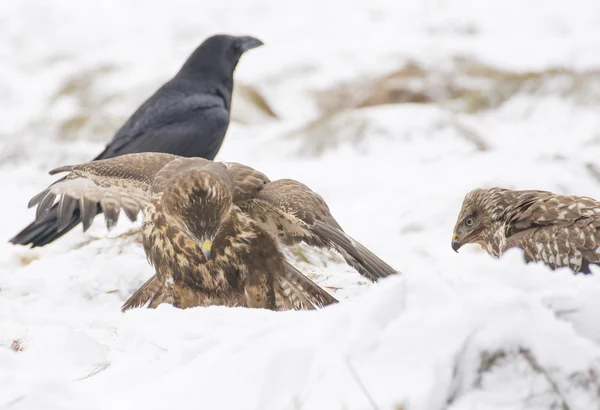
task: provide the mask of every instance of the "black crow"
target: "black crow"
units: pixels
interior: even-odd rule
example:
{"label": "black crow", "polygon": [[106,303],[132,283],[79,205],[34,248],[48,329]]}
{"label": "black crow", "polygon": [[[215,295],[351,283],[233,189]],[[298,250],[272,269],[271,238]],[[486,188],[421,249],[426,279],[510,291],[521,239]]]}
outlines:
{"label": "black crow", "polygon": [[[263,45],[261,41],[250,36],[240,37],[225,35],[215,35],[205,40],[190,56],[176,75],[145,101],[121,128],[95,160],[105,159],[131,153],[150,152],[162,152],[188,157],[201,157],[212,160],[220,149],[229,123],[234,71],[240,57],[245,51]],[[63,235],[81,222],[78,205],[69,222],[63,226],[58,226],[57,210],[55,206],[43,220],[33,222],[9,241],[14,244],[29,245],[33,247],[46,245]],[[97,212],[102,212],[98,206]]]}

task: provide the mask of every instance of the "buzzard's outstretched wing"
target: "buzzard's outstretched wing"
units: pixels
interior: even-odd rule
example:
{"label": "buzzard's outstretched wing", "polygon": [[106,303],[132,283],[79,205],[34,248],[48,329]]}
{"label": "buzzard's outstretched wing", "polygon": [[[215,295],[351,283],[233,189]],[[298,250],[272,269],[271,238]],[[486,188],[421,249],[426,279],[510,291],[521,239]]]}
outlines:
{"label": "buzzard's outstretched wing", "polygon": [[346,234],[331,214],[327,205],[323,199],[304,184],[293,180],[284,179],[266,183],[254,198],[241,206],[272,235],[280,237],[284,243],[288,243],[302,240],[313,246],[336,249],[343,256],[347,263],[356,269],[359,273],[373,281],[398,272],[361,244]]}
{"label": "buzzard's outstretched wing", "polygon": [[160,195],[162,187],[166,186],[170,179],[180,171],[182,161],[189,161],[183,165],[200,167],[211,162],[201,158],[190,159],[162,153],[144,153],[140,154],[131,154],[109,159],[71,166],[65,166],[52,170],[50,174],[71,172],[66,176],[32,198],[28,207],[37,205],[36,220],[42,221],[55,203],[57,197],[59,197],[57,209],[59,230],[68,224],[78,201],[84,230],[88,229],[97,213],[98,204],[104,213],[108,229],[116,224],[121,208],[132,222],[154,195]]}

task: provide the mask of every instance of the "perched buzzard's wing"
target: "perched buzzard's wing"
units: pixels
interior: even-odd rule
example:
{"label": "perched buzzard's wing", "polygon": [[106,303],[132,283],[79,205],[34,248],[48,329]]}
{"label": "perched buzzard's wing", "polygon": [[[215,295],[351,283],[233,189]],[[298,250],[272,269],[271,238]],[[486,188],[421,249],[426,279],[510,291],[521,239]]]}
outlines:
{"label": "perched buzzard's wing", "polygon": [[61,167],[50,171],[50,175],[62,172],[70,172],[67,176],[51,185],[46,189],[32,198],[29,203],[29,207],[37,205],[36,220],[42,221],[53,206],[57,196],[61,196],[58,205],[58,229],[64,228],[69,222],[78,200],[84,229],[88,229],[97,213],[98,203],[105,214],[108,228],[112,228],[118,220],[119,213],[121,208],[132,221],[136,219],[137,215],[151,198],[150,186],[156,174],[166,165],[178,157],[173,155],[160,153],[143,153],[126,155],[110,159],[97,161],[78,165]]}
{"label": "perched buzzard's wing", "polygon": [[600,216],[600,202],[588,197],[567,196],[557,195],[547,192],[537,192],[537,194],[524,206],[520,204],[515,206],[508,222],[516,229],[533,227],[538,226],[561,225],[570,225],[581,219]]}
{"label": "perched buzzard's wing", "polygon": [[[502,215],[494,215],[494,219],[503,219],[509,228],[507,235],[511,235],[520,231],[531,227],[534,222],[546,212],[546,202],[556,196],[552,193],[547,191],[526,190],[520,191],[511,191],[505,190],[502,194],[493,199],[494,208],[505,210]],[[543,223],[543,217],[538,221]],[[498,213],[494,209],[493,213]]]}
{"label": "perched buzzard's wing", "polygon": [[569,267],[574,271],[589,273],[589,264],[600,264],[600,233],[598,229],[600,225],[600,202],[590,198],[548,194],[543,196],[525,209],[512,215],[511,230],[514,234],[508,237],[506,248],[515,247],[523,248],[527,261],[542,261],[552,268]]}
{"label": "perched buzzard's wing", "polygon": [[336,299],[309,279],[301,272],[287,262],[285,262],[286,268],[285,274],[277,276],[276,295],[278,310],[291,309],[302,309],[311,310],[323,307],[338,302]]}
{"label": "perched buzzard's wing", "polygon": [[310,245],[327,248],[332,248],[340,252],[347,262],[363,275],[374,281],[382,277],[398,272],[371,252],[365,247],[345,233],[331,214],[327,205],[321,197],[303,184],[293,180],[284,179],[267,183],[256,194],[256,198],[246,203],[243,208],[265,229],[273,235],[278,236],[286,243],[303,240]]}

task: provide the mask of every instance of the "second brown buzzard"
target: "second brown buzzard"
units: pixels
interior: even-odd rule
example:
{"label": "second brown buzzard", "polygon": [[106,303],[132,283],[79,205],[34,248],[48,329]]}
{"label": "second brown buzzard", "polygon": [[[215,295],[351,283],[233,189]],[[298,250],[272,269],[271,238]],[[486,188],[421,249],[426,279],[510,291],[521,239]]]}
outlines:
{"label": "second brown buzzard", "polygon": [[349,264],[371,280],[397,273],[394,269],[345,233],[333,217],[323,199],[303,184],[293,180],[270,181],[264,174],[239,163],[218,163],[199,158],[186,158],[160,153],[141,153],[56,169],[50,173],[70,172],[67,176],[34,197],[29,205],[38,205],[36,218],[41,221],[59,196],[58,207],[58,227],[68,224],[75,204],[80,206],[84,230],[89,227],[94,217],[97,204],[102,207],[109,229],[116,223],[121,209],[133,221],[143,209],[144,220],[142,228],[144,248],[150,262],[154,265],[156,274],[125,303],[124,309],[148,304],[153,308],[161,303],[170,303],[178,307],[217,305],[257,307],[276,310],[293,309],[312,309],[336,302],[334,298],[307,278],[285,260],[279,249],[279,243],[290,244],[300,241],[319,247],[332,248],[340,252]]}
{"label": "second brown buzzard", "polygon": [[516,191],[498,188],[472,190],[465,197],[454,230],[452,241],[452,247],[456,252],[463,244],[474,243],[481,245],[489,254],[498,257],[508,249],[517,247],[523,250],[526,261],[541,261],[551,268],[569,267],[573,272],[590,273],[589,264],[600,264],[600,201],[587,197],[558,195],[551,192],[530,190]]}

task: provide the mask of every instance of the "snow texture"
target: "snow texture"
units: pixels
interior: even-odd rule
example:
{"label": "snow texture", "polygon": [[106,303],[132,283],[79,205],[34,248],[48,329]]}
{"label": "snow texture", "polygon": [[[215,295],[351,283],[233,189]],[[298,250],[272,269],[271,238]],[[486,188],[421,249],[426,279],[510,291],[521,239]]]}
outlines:
{"label": "snow texture", "polygon": [[[600,410],[600,269],[587,276],[525,263],[519,251],[511,251],[498,261],[471,245],[456,254],[450,248],[451,233],[464,193],[476,187],[501,186],[516,189],[541,189],[600,198],[600,76],[592,74],[600,68],[600,2],[544,0],[304,1],[252,0],[142,2],[138,0],[76,1],[7,0],[0,3],[0,216],[0,238],[8,239],[33,218],[27,200],[54,180],[46,172],[56,166],[87,161],[97,154],[119,125],[155,88],[171,76],[195,46],[212,33],[251,34],[267,44],[242,56],[235,81],[263,97],[273,113],[267,114],[249,99],[234,101],[234,120],[218,158],[253,165],[273,179],[287,177],[300,180],[322,195],[345,230],[403,273],[371,285],[332,254],[301,248],[290,255],[307,274],[342,302],[317,312],[282,312],[216,307],[179,310],[169,306],[120,313],[122,302],[152,274],[133,226],[122,220],[110,234],[99,219],[85,235],[79,227],[49,247],[32,250],[0,242],[0,409],[162,409],[166,408],[484,410],[551,409]],[[459,60],[515,75],[561,69],[573,76],[545,79],[541,88],[521,87],[492,108],[467,112],[443,103],[382,104],[324,115],[318,97],[338,86],[389,74],[411,62],[428,72],[434,84],[455,72]]]}

